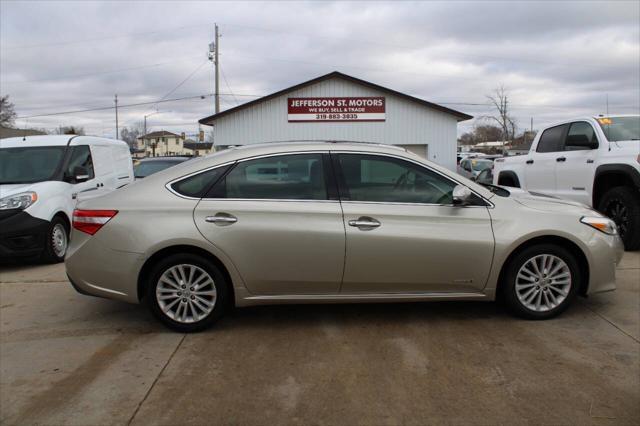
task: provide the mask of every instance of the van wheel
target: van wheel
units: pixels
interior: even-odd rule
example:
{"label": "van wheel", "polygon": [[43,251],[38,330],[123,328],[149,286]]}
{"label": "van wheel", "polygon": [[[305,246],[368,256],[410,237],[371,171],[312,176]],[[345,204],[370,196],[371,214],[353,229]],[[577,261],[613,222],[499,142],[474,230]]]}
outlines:
{"label": "van wheel", "polygon": [[193,332],[200,331],[209,327],[223,314],[227,303],[229,294],[226,280],[216,266],[203,257],[192,254],[174,254],[160,261],[153,269],[150,274],[150,278],[146,288],[145,300],[153,315],[170,328],[179,332]]}
{"label": "van wheel", "polygon": [[604,194],[598,206],[598,210],[613,220],[617,226],[626,250],[635,250],[640,249],[640,195],[637,190],[627,186],[619,186],[611,189]]}
{"label": "van wheel", "polygon": [[578,263],[574,255],[563,247],[551,244],[538,244],[525,249],[515,256],[507,265],[501,290],[508,308],[515,314],[526,319],[549,319],[559,314],[569,306],[576,295],[582,279]]}
{"label": "van wheel", "polygon": [[53,263],[59,263],[64,261],[64,258],[68,248],[69,238],[69,226],[61,217],[54,217],[50,223],[49,227],[46,234],[45,246],[42,257],[44,262]]}

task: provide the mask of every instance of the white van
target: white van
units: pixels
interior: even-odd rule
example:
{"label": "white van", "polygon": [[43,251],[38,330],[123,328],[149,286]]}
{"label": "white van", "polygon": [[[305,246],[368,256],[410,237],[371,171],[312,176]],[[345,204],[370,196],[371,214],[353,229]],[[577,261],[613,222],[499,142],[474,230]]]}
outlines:
{"label": "white van", "polygon": [[122,141],[89,136],[61,135],[47,135],[0,139],[0,259],[10,259],[28,256],[41,256],[43,260],[50,262],[63,262],[68,244],[73,211],[79,197],[85,198],[124,186],[134,180],[133,167],[128,145]]}

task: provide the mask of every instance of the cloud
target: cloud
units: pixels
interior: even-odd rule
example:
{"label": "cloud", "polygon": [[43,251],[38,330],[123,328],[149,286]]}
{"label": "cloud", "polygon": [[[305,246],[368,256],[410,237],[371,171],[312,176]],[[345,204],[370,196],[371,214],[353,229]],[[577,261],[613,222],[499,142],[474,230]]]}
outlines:
{"label": "cloud", "polygon": [[[478,116],[490,113],[485,96],[501,83],[509,89],[513,111],[522,127],[528,127],[531,116],[535,127],[567,117],[605,113],[607,96],[611,112],[638,113],[640,109],[640,7],[638,2],[308,2],[5,2],[0,3],[0,91],[11,96],[20,116],[113,105],[116,92],[121,105],[155,101],[166,95],[195,70],[195,74],[169,97],[204,95],[213,91],[212,65],[206,62],[206,48],[212,38],[214,19],[221,27],[221,65],[225,79],[221,76],[222,107],[227,108],[331,71],[337,70]],[[149,118],[149,128],[196,132],[198,119],[213,113],[213,100],[209,98],[158,104],[159,113]],[[68,124],[82,125],[93,134],[113,136],[115,129],[114,111],[96,111],[28,119],[28,126],[51,128]],[[120,124],[134,124],[155,109],[151,106],[120,109]],[[473,125],[472,121],[459,124],[460,133]]]}

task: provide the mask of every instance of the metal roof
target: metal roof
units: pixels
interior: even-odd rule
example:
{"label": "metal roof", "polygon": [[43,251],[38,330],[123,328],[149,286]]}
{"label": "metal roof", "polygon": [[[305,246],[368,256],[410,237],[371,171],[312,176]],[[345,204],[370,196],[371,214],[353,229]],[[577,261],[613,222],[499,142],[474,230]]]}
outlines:
{"label": "metal roof", "polygon": [[453,115],[460,121],[464,121],[473,118],[473,116],[430,102],[363,80],[345,74],[337,71],[335,71],[316,78],[290,87],[271,94],[237,106],[207,117],[200,119],[199,123],[205,125],[212,125],[215,120],[238,111],[286,94],[299,89],[333,78],[339,78],[345,80],[403,98],[429,108]]}

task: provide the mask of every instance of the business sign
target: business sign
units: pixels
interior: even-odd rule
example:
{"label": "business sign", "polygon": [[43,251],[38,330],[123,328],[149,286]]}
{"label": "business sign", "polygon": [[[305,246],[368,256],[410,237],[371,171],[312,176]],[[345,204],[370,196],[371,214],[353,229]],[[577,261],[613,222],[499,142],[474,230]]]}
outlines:
{"label": "business sign", "polygon": [[362,121],[385,121],[385,97],[314,97],[312,98],[288,98],[288,122],[339,122]]}

